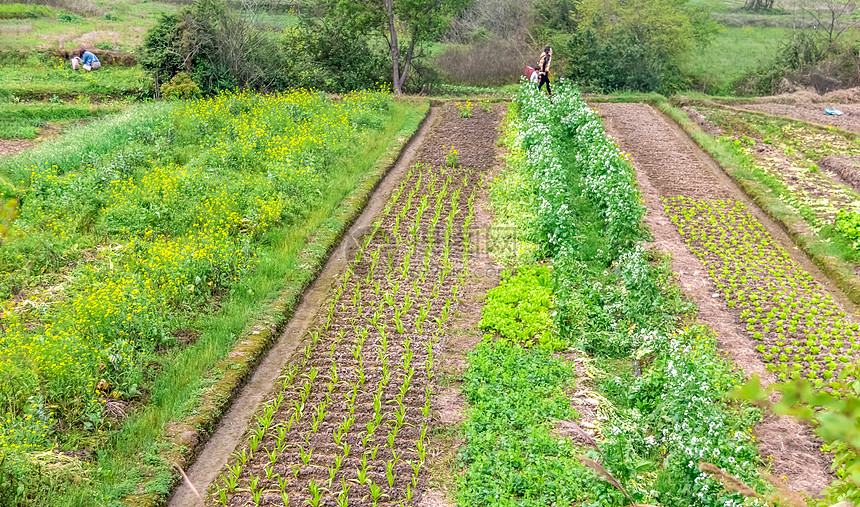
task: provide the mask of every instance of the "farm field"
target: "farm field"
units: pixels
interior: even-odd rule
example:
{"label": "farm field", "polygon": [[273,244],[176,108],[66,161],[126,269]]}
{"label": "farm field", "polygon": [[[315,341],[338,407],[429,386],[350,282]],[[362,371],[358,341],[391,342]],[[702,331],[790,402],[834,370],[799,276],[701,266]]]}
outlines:
{"label": "farm field", "polygon": [[775,42],[785,37],[787,29],[779,27],[750,26],[740,27],[726,25],[717,32],[710,43],[693,51],[682,65],[683,70],[704,86],[703,92],[713,95],[731,95],[731,86],[736,80],[757,68],[773,56]]}
{"label": "farm field", "polygon": [[[601,111],[609,122],[609,131],[618,137],[623,148],[630,151],[643,179],[652,188],[649,209],[655,215],[653,219],[664,232],[665,246],[678,256],[682,282],[690,286],[699,305],[710,305],[709,318],[713,320],[722,346],[747,373],[759,372],[767,382],[803,377],[810,379],[818,389],[844,389],[837,372],[855,360],[856,309],[815,266],[793,249],[791,240],[744,196],[721,171],[683,142],[671,149],[653,150],[657,138],[670,139],[678,134],[663,126],[663,134],[648,134],[652,144],[647,149],[637,138],[645,127],[653,129],[664,121],[645,105],[601,105]],[[766,418],[757,429],[759,445],[773,458],[773,473],[787,476],[788,484],[813,493],[820,491],[831,481],[827,457],[815,451],[819,446],[807,428],[787,429],[788,421]],[[667,170],[664,157],[680,157],[687,162],[683,170]],[[695,273],[707,273],[707,280],[701,280]],[[794,449],[795,454],[783,452],[786,448]],[[637,121],[650,126],[638,127]]]}
{"label": "farm field", "polygon": [[[0,0],[0,506],[431,506],[843,507],[842,499],[860,502],[860,449],[832,423],[855,403],[860,384],[860,122],[856,87],[816,96],[808,88],[852,86],[856,29],[831,34],[816,18],[851,6],[837,3],[782,3],[766,13],[743,10],[744,0],[579,4],[574,19],[569,2],[399,2],[396,14],[405,94],[389,93],[391,49],[373,2]],[[550,43],[556,51],[552,99],[513,75]],[[184,69],[200,85],[204,99],[182,101],[156,92],[156,84]],[[833,411],[797,410],[787,417],[769,389],[797,391]],[[140,44],[162,15],[195,7],[147,51]],[[69,51],[94,49],[104,65],[97,73],[74,72],[68,63]],[[587,92],[628,88],[651,90],[582,96],[563,76],[592,65]],[[594,45],[593,57],[573,66],[573,49]],[[855,22],[853,7],[832,19],[834,30]],[[769,97],[743,98],[731,94],[802,90]],[[823,116],[825,105],[848,113]]]}
{"label": "farm field", "polygon": [[[428,479],[424,465],[427,458],[433,400],[434,351],[451,315],[457,294],[464,292],[469,275],[466,260],[470,253],[471,229],[478,194],[484,183],[484,172],[492,166],[499,106],[473,107],[469,118],[461,118],[455,104],[448,104],[416,156],[417,164],[409,171],[367,236],[361,240],[354,259],[309,330],[309,336],[286,369],[272,401],[264,406],[249,429],[249,438],[239,448],[215,486],[212,502],[240,506],[250,501],[263,505],[324,504],[332,500],[353,505],[401,502],[419,504]],[[443,152],[440,142],[452,143]]]}
{"label": "farm field", "polygon": [[90,46],[95,49],[133,52],[140,46],[147,29],[155,24],[158,14],[176,12],[177,5],[165,2],[135,2],[124,0],[112,2],[100,0],[85,0],[76,2],[54,2],[63,8],[31,3],[15,4],[0,4],[0,40],[0,53],[25,54],[37,51],[48,53],[62,53],[73,50],[82,45]]}
{"label": "farm field", "polygon": [[[173,474],[169,456],[160,452],[164,424],[184,418],[194,408],[201,390],[212,383],[210,369],[228,353],[248,325],[265,314],[267,304],[279,296],[294,299],[313,274],[342,226],[334,213],[343,199],[376,180],[381,158],[409,138],[426,111],[426,103],[394,102],[383,92],[355,93],[334,102],[317,93],[298,91],[263,97],[246,91],[193,102],[142,104],[84,127],[0,164],[6,197],[19,197],[23,203],[2,247],[4,328],[2,354],[6,418],[0,426],[4,459],[3,501],[58,505],[95,502],[111,504],[139,491],[156,498],[169,492]],[[50,471],[51,482],[30,482],[27,475]],[[137,457],[141,452],[152,457],[142,464]]]}
{"label": "farm field", "polygon": [[[857,134],[836,127],[810,124],[804,121],[815,111],[823,112],[823,104],[810,104],[791,106],[805,113],[794,118],[770,115],[711,103],[686,108],[687,114],[709,135],[694,133],[713,155],[721,157],[729,172],[768,212],[783,224],[795,240],[853,301],[858,301],[858,284],[856,268],[860,259],[858,255],[858,191],[855,159],[858,155]],[[742,106],[748,109],[756,104]]]}
{"label": "farm field", "polygon": [[[693,494],[705,505],[737,504],[743,496],[722,489],[706,462],[743,480],[770,499],[775,493],[762,470],[788,473],[790,487],[818,492],[829,482],[829,461],[796,422],[785,435],[755,433],[760,411],[727,398],[744,377],[719,354],[725,322],[701,314],[681,292],[666,253],[641,247],[646,207],[656,196],[641,201],[632,166],[604,132],[599,118],[564,84],[552,106],[528,86],[519,91],[504,121],[503,139],[509,151],[504,168],[494,162],[493,123],[498,122],[499,106],[486,111],[448,103],[422,143],[415,161],[337,279],[267,398],[213,484],[195,483],[210,505],[348,505],[430,504],[490,505],[598,502],[602,505],[622,505],[630,499],[664,505],[689,505]],[[802,460],[806,474],[779,459]],[[458,450],[450,435],[462,432],[465,441]],[[629,363],[630,357],[649,357],[648,363]],[[788,444],[794,458],[775,451]],[[549,266],[534,265],[540,259],[553,259]],[[759,454],[759,445],[776,455]],[[750,339],[748,353],[758,355]]]}
{"label": "farm field", "polygon": [[96,72],[87,73],[72,70],[68,61],[55,57],[44,57],[28,56],[23,60],[7,61],[0,64],[0,98],[5,103],[15,103],[31,101],[45,101],[56,100],[70,101],[86,96],[92,101],[104,102],[110,100],[143,98],[150,95],[151,82],[139,67],[104,66]]}

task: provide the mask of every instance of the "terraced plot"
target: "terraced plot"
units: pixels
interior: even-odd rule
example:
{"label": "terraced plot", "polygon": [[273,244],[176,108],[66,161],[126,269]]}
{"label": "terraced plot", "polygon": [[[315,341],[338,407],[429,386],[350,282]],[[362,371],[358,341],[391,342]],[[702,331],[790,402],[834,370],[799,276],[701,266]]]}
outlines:
{"label": "terraced plot", "polygon": [[860,144],[845,137],[836,131],[829,131],[786,119],[747,114],[733,111],[713,108],[698,108],[730,138],[725,141],[731,143],[751,156],[757,166],[785,186],[785,190],[780,197],[806,219],[814,231],[832,223],[840,211],[860,212],[860,197],[850,183],[860,174],[838,174],[827,169],[821,160],[830,155],[860,156]]}

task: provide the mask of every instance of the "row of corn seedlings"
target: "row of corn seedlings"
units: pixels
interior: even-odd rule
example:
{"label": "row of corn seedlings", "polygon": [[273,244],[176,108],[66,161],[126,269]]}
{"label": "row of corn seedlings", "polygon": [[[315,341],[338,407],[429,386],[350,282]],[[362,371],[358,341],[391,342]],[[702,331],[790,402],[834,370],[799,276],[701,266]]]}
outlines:
{"label": "row of corn seedlings", "polygon": [[452,306],[468,275],[469,233],[481,176],[461,167],[433,167],[417,165],[410,171],[355,252],[355,256],[310,329],[306,342],[281,375],[275,396],[260,410],[210,496],[210,502],[219,505],[415,505],[420,496],[431,415],[434,348],[452,312]]}

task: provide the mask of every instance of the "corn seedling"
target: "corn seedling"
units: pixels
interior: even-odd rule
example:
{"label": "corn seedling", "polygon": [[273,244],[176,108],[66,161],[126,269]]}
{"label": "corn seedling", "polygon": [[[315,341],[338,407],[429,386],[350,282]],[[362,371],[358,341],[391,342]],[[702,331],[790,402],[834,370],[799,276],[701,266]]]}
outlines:
{"label": "corn seedling", "polygon": [[386,462],[386,466],[385,470],[386,476],[387,481],[390,488],[393,488],[394,483],[396,478],[396,474],[394,472],[395,460],[393,459]]}
{"label": "corn seedling", "polygon": [[345,478],[342,481],[341,490],[336,499],[338,507],[348,507],[348,493],[350,486],[346,484]]}
{"label": "corn seedling", "polygon": [[301,460],[304,465],[309,465],[312,454],[312,448],[308,447],[307,451],[300,445],[298,445]]}
{"label": "corn seedling", "polygon": [[380,486],[372,482],[371,482],[369,486],[369,496],[372,501],[374,506],[378,505],[383,496],[382,490]]}
{"label": "corn seedling", "polygon": [[315,479],[311,479],[309,483],[308,490],[310,494],[310,498],[306,502],[312,507],[318,507],[321,503],[322,495],[322,491]]}
{"label": "corn seedling", "polygon": [[233,493],[235,490],[239,480],[239,476],[231,471],[231,473],[226,475],[222,475],[221,477],[225,484],[226,490],[229,493]]}

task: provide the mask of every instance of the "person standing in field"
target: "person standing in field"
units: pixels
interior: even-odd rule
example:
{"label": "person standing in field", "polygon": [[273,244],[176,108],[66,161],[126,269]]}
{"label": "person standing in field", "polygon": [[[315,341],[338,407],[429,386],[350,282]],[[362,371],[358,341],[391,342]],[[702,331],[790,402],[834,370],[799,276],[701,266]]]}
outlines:
{"label": "person standing in field", "polygon": [[549,78],[550,66],[553,52],[551,47],[547,46],[544,51],[540,56],[537,67],[538,79],[538,88],[540,91],[545,83],[546,85],[549,96],[552,97],[552,95]]}
{"label": "person standing in field", "polygon": [[82,49],[77,52],[77,56],[72,57],[72,66],[74,70],[78,70],[79,65],[83,67],[83,69],[87,71],[96,70],[100,68],[100,63],[97,57],[91,52]]}

